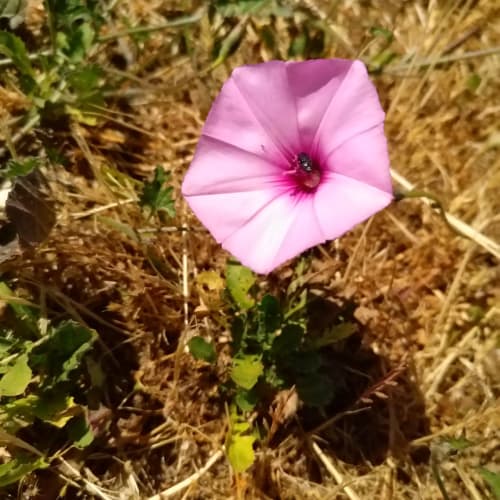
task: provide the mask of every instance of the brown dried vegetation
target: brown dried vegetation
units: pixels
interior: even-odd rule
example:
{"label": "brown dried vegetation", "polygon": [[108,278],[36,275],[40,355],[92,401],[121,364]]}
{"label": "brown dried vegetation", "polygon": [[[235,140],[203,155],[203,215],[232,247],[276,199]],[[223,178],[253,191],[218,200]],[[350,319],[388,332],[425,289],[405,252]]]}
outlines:
{"label": "brown dried vegetation", "polygon": [[[199,290],[195,278],[201,270],[223,272],[226,256],[188,210],[179,193],[182,177],[190,162],[203,120],[222,83],[236,65],[286,56],[288,38],[301,19],[260,18],[249,21],[241,47],[223,64],[209,72],[214,33],[205,16],[191,31],[193,57],[177,56],[178,30],[156,31],[138,45],[126,36],[103,46],[102,61],[119,62],[127,76],[94,126],[73,125],[70,130],[55,130],[51,138],[68,160],[67,166],[48,173],[58,208],[58,222],[48,242],[28,256],[3,265],[3,272],[53,317],[70,316],[97,328],[106,380],[103,408],[90,411],[101,433],[91,451],[65,457],[75,470],[58,476],[83,478],[93,486],[81,494],[89,498],[147,498],[167,489],[172,498],[266,498],[433,499],[441,497],[431,466],[437,457],[450,498],[488,498],[487,489],[476,469],[480,464],[498,472],[500,409],[500,271],[498,258],[479,244],[454,234],[432,207],[417,199],[400,201],[341,239],[316,250],[307,279],[314,294],[326,299],[353,303],[362,334],[343,361],[352,372],[352,383],[335,408],[321,420],[302,411],[280,427],[271,442],[258,448],[256,465],[247,473],[236,477],[220,452],[212,466],[176,493],[176,485],[203,467],[224,445],[228,413],[217,387],[228,366],[226,321],[216,291]],[[500,241],[500,172],[499,137],[500,55],[468,58],[459,55],[500,45],[500,8],[495,0],[456,2],[391,1],[315,2],[302,3],[316,18],[324,18],[331,35],[325,56],[348,57],[375,54],[378,46],[370,42],[369,27],[383,25],[395,33],[394,51],[431,64],[395,62],[374,78],[387,113],[386,129],[395,176],[437,196],[449,212],[494,241]],[[113,173],[120,172],[143,181],[159,163],[172,172],[178,216],[170,230],[158,220],[144,221],[134,188]],[[106,25],[102,34],[127,28],[118,20],[127,18],[131,24],[158,25],[167,17],[185,12],[184,2],[120,1],[114,25]],[[198,333],[216,340],[220,356],[215,367],[193,360],[184,347],[188,338]],[[15,116],[27,105],[14,89],[0,89],[0,119],[15,131]],[[442,439],[464,436],[474,444],[460,454],[440,456]],[[44,132],[36,130],[19,141],[18,154],[36,151]],[[22,486],[21,498],[54,479],[56,472],[45,472]],[[269,25],[283,36],[272,50],[263,43],[258,30]],[[292,267],[284,266],[266,280],[270,288],[289,281]],[[110,219],[142,231],[136,240],[109,223]],[[471,91],[466,82],[474,73],[482,77],[478,88]],[[451,62],[439,62],[446,55],[458,56]]]}

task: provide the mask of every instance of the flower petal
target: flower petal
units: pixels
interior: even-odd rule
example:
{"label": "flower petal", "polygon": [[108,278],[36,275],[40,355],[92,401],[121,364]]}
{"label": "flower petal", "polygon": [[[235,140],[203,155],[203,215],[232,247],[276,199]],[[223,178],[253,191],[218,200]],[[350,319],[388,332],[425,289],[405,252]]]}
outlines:
{"label": "flower petal", "polygon": [[296,104],[298,125],[301,143],[301,151],[311,151],[311,145],[321,122],[340,85],[348,73],[353,61],[342,59],[319,59],[300,62],[289,62],[286,67],[291,91],[295,98]]}
{"label": "flower petal", "polygon": [[248,221],[244,226],[222,242],[222,246],[239,259],[242,263],[258,273],[268,273],[285,262],[317,244],[324,242],[324,238],[315,213],[313,195],[297,196],[287,193],[275,199]]}
{"label": "flower petal", "polygon": [[319,153],[323,157],[329,156],[331,152],[349,139],[384,122],[385,114],[381,107],[376,90],[368,75],[365,65],[360,61],[354,61],[350,67],[347,74],[338,88],[325,112],[313,142],[314,153]]}
{"label": "flower petal", "polygon": [[194,158],[182,184],[182,192],[184,196],[207,194],[230,193],[245,191],[252,191],[271,188],[275,185],[283,182],[283,170],[259,156],[217,139],[202,135],[198,144]]}
{"label": "flower petal", "polygon": [[233,78],[229,78],[224,85],[213,104],[207,118],[202,131],[202,135],[209,136],[224,141],[244,150],[258,155],[272,162],[279,163],[286,161],[284,153],[269,134],[258,121],[245,99],[237,87]]}
{"label": "flower petal", "polygon": [[373,186],[388,193],[392,193],[392,186],[389,167],[390,163],[386,139],[384,133],[384,126],[381,124],[355,136],[345,142],[337,148],[333,150],[329,157],[324,162],[329,170],[343,175]]}
{"label": "flower petal", "polygon": [[271,61],[264,64],[241,66],[233,71],[231,78],[245,100],[254,116],[273,140],[275,144],[283,154],[287,162],[297,153],[300,146],[299,133],[297,123],[297,116],[294,97],[291,92],[288,79],[286,62],[280,61]]}
{"label": "flower petal", "polygon": [[386,207],[392,200],[391,194],[349,177],[335,173],[328,173],[326,179],[318,188],[314,197],[314,204],[320,226],[326,239],[333,239],[337,238],[378,211]]}

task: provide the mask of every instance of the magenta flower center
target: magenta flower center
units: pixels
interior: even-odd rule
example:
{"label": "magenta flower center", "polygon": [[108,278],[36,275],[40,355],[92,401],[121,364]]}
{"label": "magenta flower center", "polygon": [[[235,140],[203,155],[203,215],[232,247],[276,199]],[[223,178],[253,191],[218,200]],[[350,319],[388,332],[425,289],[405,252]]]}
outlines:
{"label": "magenta flower center", "polygon": [[298,187],[303,191],[310,192],[315,190],[321,181],[321,170],[316,162],[306,152],[300,152],[294,157],[293,162],[294,176]]}

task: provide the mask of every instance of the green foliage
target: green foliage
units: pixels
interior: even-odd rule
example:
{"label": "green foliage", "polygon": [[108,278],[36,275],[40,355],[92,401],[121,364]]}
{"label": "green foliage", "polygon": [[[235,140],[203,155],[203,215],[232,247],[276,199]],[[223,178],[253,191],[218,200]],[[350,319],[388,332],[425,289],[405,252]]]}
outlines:
{"label": "green foliage", "polygon": [[458,438],[449,438],[445,440],[446,443],[452,450],[457,451],[462,451],[474,445],[475,444],[464,437],[460,437]]}
{"label": "green foliage", "polygon": [[303,270],[303,264],[297,267],[298,276],[289,287],[286,298],[282,301],[269,294],[265,294],[259,298],[255,275],[248,269],[234,262],[229,262],[226,271],[226,283],[233,310],[231,325],[233,359],[230,374],[230,382],[227,388],[233,396],[233,405],[239,413],[237,419],[238,425],[242,425],[242,433],[236,432],[240,427],[233,425],[230,438],[231,448],[227,451],[234,470],[245,471],[252,463],[254,438],[250,433],[250,423],[242,420],[247,412],[268,412],[267,406],[279,391],[295,387],[304,405],[321,408],[331,403],[336,393],[336,384],[340,383],[331,369],[332,346],[344,341],[357,331],[357,325],[346,321],[339,315],[335,323],[321,331],[309,332],[307,317],[307,295],[301,285],[300,276]]}
{"label": "green foliage", "polygon": [[253,448],[256,438],[255,434],[250,423],[246,420],[244,416],[239,413],[236,407],[232,407],[230,415],[230,429],[226,444],[228,458],[234,470],[239,473],[246,471],[253,463],[255,459],[255,454]]}
{"label": "green foliage", "polygon": [[35,470],[46,468],[50,464],[40,457],[34,458],[24,454],[16,457],[3,464],[0,465],[0,487],[4,487],[14,483],[22,479],[26,475]]}
{"label": "green foliage", "polygon": [[31,101],[32,105],[25,118],[31,127],[43,119],[53,122],[59,122],[63,116],[91,125],[96,123],[95,117],[89,115],[90,107],[104,104],[103,85],[103,70],[90,60],[95,47],[98,42],[97,34],[102,21],[99,11],[100,2],[80,0],[46,0],[45,5],[47,14],[48,30],[50,34],[50,48],[44,47],[37,53],[30,54],[23,40],[10,32],[0,30],[0,53],[9,58],[14,71],[0,72],[0,81],[17,77],[20,88]]}
{"label": "green foliage", "polygon": [[170,173],[165,171],[162,166],[156,166],[153,180],[144,184],[143,190],[140,199],[140,206],[149,208],[151,216],[160,212],[165,212],[170,217],[175,217],[175,205],[172,197],[173,187],[164,187],[170,177]]}
{"label": "green foliage", "polygon": [[200,336],[194,336],[188,343],[188,347],[190,352],[195,359],[202,360],[211,363],[215,362],[216,358],[216,352],[213,343],[209,342]]}
{"label": "green foliage", "polygon": [[27,175],[36,168],[40,165],[40,159],[35,157],[28,157],[21,160],[17,160],[11,159],[6,162],[5,168],[0,171],[1,176],[8,179],[12,179],[17,177],[21,177]]}
{"label": "green foliage", "polygon": [[475,92],[479,87],[482,81],[482,79],[480,75],[476,73],[471,73],[468,77],[466,81],[466,85],[468,89],[472,92]]}
{"label": "green foliage", "polygon": [[0,30],[0,53],[12,59],[13,63],[24,76],[34,77],[34,72],[27,50],[23,41],[17,36],[7,31]]}
{"label": "green foliage", "polygon": [[93,442],[94,436],[90,427],[86,419],[83,415],[79,415],[68,422],[66,426],[68,435],[68,437],[73,444],[77,448],[82,449],[88,446]]}
{"label": "green foliage", "polygon": [[238,308],[244,310],[249,309],[255,305],[255,300],[251,297],[250,292],[256,281],[256,277],[251,270],[233,261],[229,261],[226,268],[226,281],[228,292]]}
{"label": "green foliage", "polygon": [[98,1],[82,0],[46,0],[53,36],[53,42],[60,51],[72,62],[78,63],[82,61],[90,50],[96,39],[96,33],[102,21],[102,19],[97,10],[98,5]]}
{"label": "green foliage", "polygon": [[479,468],[479,472],[484,480],[488,485],[495,499],[500,500],[500,473],[493,472],[486,468],[482,467]]}
{"label": "green foliage", "polygon": [[236,384],[238,386],[244,389],[249,390],[253,388],[262,374],[264,370],[263,364],[259,358],[255,356],[248,355],[240,358],[236,358],[233,360],[233,364],[231,372],[231,378]]}
{"label": "green foliage", "polygon": [[18,396],[24,393],[32,378],[32,371],[28,364],[28,356],[24,354],[17,357],[12,365],[8,367],[6,372],[5,372],[0,380],[0,397],[5,396]]}
{"label": "green foliage", "polygon": [[[329,404],[333,399],[335,392],[335,382],[328,369],[328,355],[330,346],[344,340],[357,331],[357,326],[348,322],[337,323],[318,333],[313,337],[308,335],[305,321],[297,316],[297,311],[305,312],[304,302],[306,298],[302,292],[294,293],[298,298],[298,302],[287,303],[291,309],[285,311],[283,305],[273,296],[266,294],[258,301],[249,293],[255,286],[255,276],[243,266],[232,263],[227,268],[227,285],[229,293],[237,310],[231,324],[233,355],[233,363],[230,376],[237,388],[236,402],[241,409],[253,408],[263,394],[296,386],[300,397],[307,405],[319,407]],[[245,391],[251,391],[252,400],[248,402]]]}
{"label": "green foliage", "polygon": [[375,27],[370,28],[370,34],[374,37],[381,37],[385,39],[389,43],[393,41],[394,37],[394,36],[393,32],[386,28],[378,26],[373,26]]}
{"label": "green foliage", "polygon": [[[0,282],[0,296],[8,303],[12,317],[7,324],[0,327],[0,427],[5,434],[14,438],[18,432],[42,422],[54,429],[54,439],[58,436],[64,441],[69,440],[75,447],[84,448],[92,442],[93,436],[85,417],[86,409],[82,404],[77,404],[73,396],[81,398],[83,386],[82,375],[86,368],[82,358],[90,352],[96,339],[96,332],[73,321],[65,321],[55,324],[40,321],[36,309],[21,303],[5,282]],[[19,448],[15,448],[10,460],[0,466],[0,486],[15,482],[34,470],[50,465],[50,458],[28,456]]]}

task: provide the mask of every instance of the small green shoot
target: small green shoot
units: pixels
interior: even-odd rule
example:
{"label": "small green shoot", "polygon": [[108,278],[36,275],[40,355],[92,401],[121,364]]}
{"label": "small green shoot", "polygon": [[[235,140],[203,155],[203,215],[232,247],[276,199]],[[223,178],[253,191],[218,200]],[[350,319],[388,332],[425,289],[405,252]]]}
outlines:
{"label": "small green shoot", "polygon": [[496,500],[500,500],[500,473],[493,472],[488,469],[484,467],[480,467],[479,472],[484,480],[488,485],[493,495]]}
{"label": "small green shoot", "polygon": [[213,343],[206,340],[200,336],[195,336],[189,340],[188,345],[189,350],[193,357],[196,359],[205,361],[209,363],[214,363],[216,359],[216,352]]}
{"label": "small green shoot", "polygon": [[162,166],[157,166],[155,170],[153,180],[144,184],[143,190],[140,199],[140,204],[141,206],[149,209],[149,214],[150,216],[158,214],[160,212],[164,212],[170,217],[175,217],[175,204],[172,198],[173,187],[164,187],[170,177],[170,173],[165,171]]}

